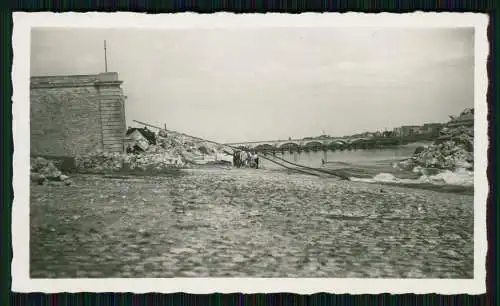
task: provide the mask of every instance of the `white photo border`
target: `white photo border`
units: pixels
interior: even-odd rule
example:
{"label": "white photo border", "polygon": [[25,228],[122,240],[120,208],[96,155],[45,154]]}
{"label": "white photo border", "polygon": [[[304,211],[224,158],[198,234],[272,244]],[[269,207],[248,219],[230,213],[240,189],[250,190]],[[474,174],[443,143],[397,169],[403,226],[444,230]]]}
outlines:
{"label": "white photo border", "polygon": [[[13,249],[12,272],[12,291],[25,293],[30,292],[56,293],[61,292],[122,292],[145,293],[149,292],[168,293],[181,292],[202,294],[211,293],[270,293],[283,292],[309,294],[321,292],[341,294],[413,293],[420,294],[434,293],[441,294],[482,294],[486,292],[486,255],[487,251],[486,206],[489,189],[486,172],[488,163],[487,156],[488,145],[487,96],[488,80],[486,67],[489,50],[487,35],[488,18],[487,14],[465,13],[429,13],[419,12],[402,14],[322,13],[282,14],[278,13],[260,14],[241,14],[223,13],[207,14],[185,13],[155,15],[135,13],[59,13],[39,12],[33,13],[13,12],[13,66],[12,71],[13,93],[13,131],[14,145],[13,170],[12,245]],[[448,28],[459,27],[475,27],[475,89],[474,96],[475,118],[474,154],[475,164],[474,189],[474,279],[413,279],[325,278],[144,278],[129,279],[121,278],[97,279],[31,279],[29,273],[29,220],[30,182],[29,175],[30,154],[29,97],[31,29],[39,27],[88,28],[140,28],[147,29],[208,28],[285,27],[365,27],[369,26],[388,27]]]}

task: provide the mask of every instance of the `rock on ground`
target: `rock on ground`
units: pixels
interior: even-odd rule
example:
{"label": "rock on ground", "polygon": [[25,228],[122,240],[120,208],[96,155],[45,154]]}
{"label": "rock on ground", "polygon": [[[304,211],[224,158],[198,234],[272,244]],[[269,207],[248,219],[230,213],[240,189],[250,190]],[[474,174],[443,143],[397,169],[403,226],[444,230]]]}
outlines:
{"label": "rock on ground", "polygon": [[43,185],[49,182],[63,182],[67,185],[71,184],[71,181],[69,180],[69,176],[65,175],[55,166],[54,162],[41,157],[37,157],[35,158],[31,158],[30,163],[30,177],[31,181]]}

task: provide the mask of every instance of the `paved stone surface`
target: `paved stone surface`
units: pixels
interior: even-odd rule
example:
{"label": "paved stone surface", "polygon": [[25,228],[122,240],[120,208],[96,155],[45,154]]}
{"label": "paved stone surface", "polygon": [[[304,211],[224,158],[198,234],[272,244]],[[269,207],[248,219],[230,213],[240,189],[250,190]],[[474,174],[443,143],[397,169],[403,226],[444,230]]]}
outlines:
{"label": "paved stone surface", "polygon": [[328,277],[473,278],[473,196],[342,181],[267,170],[202,170],[187,171],[184,175],[165,177],[132,177],[108,178],[101,176],[75,176],[73,186],[31,186],[31,277],[238,277]]}

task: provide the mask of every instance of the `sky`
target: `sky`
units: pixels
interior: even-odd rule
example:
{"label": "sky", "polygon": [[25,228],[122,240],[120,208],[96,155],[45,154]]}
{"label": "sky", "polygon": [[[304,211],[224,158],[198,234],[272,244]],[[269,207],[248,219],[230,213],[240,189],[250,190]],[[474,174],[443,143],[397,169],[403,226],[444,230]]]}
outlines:
{"label": "sky", "polygon": [[103,41],[107,41],[108,71],[118,72],[127,99],[125,104],[127,125],[132,127],[134,119],[200,137],[223,142],[236,142],[285,139],[322,135],[341,136],[370,131],[391,130],[398,126],[448,121],[450,115],[458,115],[463,109],[474,106],[474,28],[417,29],[413,28],[277,28],[206,29],[115,29],[39,28],[32,31],[30,68],[32,76],[90,74],[104,72],[104,56]]}

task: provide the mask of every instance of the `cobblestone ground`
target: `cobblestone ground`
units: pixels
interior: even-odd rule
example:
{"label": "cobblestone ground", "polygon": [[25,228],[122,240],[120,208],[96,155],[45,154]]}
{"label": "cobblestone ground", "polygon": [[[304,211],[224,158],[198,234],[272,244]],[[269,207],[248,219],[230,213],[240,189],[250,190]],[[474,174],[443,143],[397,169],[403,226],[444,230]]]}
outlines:
{"label": "cobblestone ground", "polygon": [[354,277],[473,278],[473,196],[342,181],[266,170],[205,170],[189,170],[187,174],[157,177],[130,177],[76,176],[74,186],[31,186],[31,267],[31,277],[220,277],[226,276],[253,277]]}

